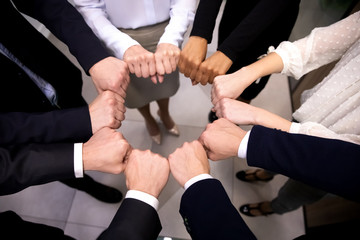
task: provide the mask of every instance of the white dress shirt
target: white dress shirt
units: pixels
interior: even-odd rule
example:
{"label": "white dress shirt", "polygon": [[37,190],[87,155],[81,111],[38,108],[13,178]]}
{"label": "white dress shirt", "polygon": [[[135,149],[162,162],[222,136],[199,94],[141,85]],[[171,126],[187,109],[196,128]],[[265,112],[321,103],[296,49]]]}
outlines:
{"label": "white dress shirt", "polygon": [[118,28],[131,29],[152,25],[163,22],[170,19],[170,21],[166,28],[164,33],[160,39],[159,43],[169,43],[180,47],[182,43],[184,35],[194,18],[197,0],[74,0],[75,6],[82,15],[87,23],[92,29],[96,36],[104,42],[107,48],[111,50],[117,58],[122,59],[125,52],[128,48],[139,43],[126,34],[121,32]]}

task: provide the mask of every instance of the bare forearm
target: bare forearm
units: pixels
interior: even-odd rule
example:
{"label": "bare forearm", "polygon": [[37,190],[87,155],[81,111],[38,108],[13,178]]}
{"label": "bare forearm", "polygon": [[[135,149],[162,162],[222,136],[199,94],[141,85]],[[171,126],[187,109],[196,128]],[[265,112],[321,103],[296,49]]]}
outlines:
{"label": "bare forearm", "polygon": [[273,52],[264,57],[257,61],[247,66],[248,71],[252,72],[254,75],[255,79],[275,73],[280,73],[284,67],[283,62],[280,56],[277,54]]}
{"label": "bare forearm", "polygon": [[291,122],[290,121],[279,116],[266,110],[260,108],[259,107],[256,115],[255,118],[255,124],[253,125],[261,125],[265,127],[279,129],[283,131],[289,132],[291,124]]}

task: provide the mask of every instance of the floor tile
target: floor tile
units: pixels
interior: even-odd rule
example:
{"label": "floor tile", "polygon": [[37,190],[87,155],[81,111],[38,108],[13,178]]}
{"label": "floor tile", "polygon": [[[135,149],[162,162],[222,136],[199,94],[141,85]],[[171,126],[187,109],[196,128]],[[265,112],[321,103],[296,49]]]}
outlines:
{"label": "floor tile", "polygon": [[179,212],[180,200],[184,190],[181,188],[173,194],[173,195],[158,211],[159,215],[162,225],[162,231],[160,232],[160,236],[172,237],[184,239],[191,239],[185,228],[184,223],[183,225],[183,220]]}
{"label": "floor tile", "polygon": [[59,182],[54,182],[46,184],[35,186],[30,187],[22,191],[15,194],[0,197],[0,211],[12,210],[21,216],[33,217],[53,220],[66,221],[71,207],[74,196],[76,190],[70,188],[63,184]]}
{"label": "floor tile", "polygon": [[91,197],[85,193],[77,191],[75,196],[71,210],[69,215],[68,222],[86,225],[101,227],[107,228],[109,225],[120,205],[120,203],[114,204],[110,204],[101,202]]}
{"label": "floor tile", "polygon": [[84,225],[80,224],[68,223],[66,226],[65,231],[64,231],[66,235],[68,235],[78,240],[96,240],[99,235],[105,230],[105,228],[93,226]]}
{"label": "floor tile", "polygon": [[66,222],[66,221],[53,220],[45,218],[41,218],[25,216],[21,216],[21,217],[23,220],[35,223],[44,224],[46,225],[55,227],[60,229],[65,230]]}

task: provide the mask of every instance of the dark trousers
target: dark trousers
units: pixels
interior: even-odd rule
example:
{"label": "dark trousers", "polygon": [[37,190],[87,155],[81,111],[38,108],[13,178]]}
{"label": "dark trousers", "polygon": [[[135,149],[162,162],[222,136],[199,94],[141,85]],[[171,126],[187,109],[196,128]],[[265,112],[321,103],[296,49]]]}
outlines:
{"label": "dark trousers", "polygon": [[14,212],[10,211],[0,213],[0,223],[2,227],[2,239],[28,239],[47,240],[51,239],[52,240],[70,240],[75,239],[64,234],[63,230],[58,228],[46,225],[29,222],[24,220]]}

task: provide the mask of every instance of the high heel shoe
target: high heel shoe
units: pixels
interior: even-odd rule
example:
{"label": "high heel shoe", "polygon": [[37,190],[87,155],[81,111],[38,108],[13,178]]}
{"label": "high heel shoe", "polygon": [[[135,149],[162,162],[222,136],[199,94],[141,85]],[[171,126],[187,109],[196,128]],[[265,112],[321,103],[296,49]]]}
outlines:
{"label": "high heel shoe", "polygon": [[161,135],[159,132],[159,134],[152,136],[150,135],[153,141],[159,145],[161,144]]}
{"label": "high heel shoe", "polygon": [[[179,128],[178,127],[174,121],[174,125],[171,129],[167,129],[165,125],[165,123],[164,125],[168,132],[173,135],[175,136],[179,136],[180,134]],[[160,110],[158,110],[157,113],[163,123],[164,123],[163,120],[161,118],[160,114]]]}
{"label": "high heel shoe", "polygon": [[174,125],[171,129],[167,129],[168,132],[173,135],[178,136],[180,135],[180,133],[177,125],[175,123]]}
{"label": "high heel shoe", "polygon": [[159,145],[161,144],[161,140],[162,140],[160,129],[159,128],[159,132],[157,134],[153,135],[151,135],[149,131],[148,124],[149,123],[145,122],[146,126],[147,129],[149,134],[153,141]]}

